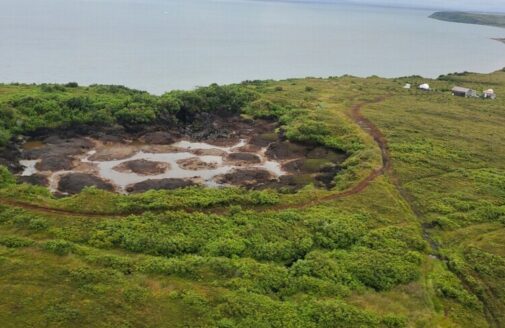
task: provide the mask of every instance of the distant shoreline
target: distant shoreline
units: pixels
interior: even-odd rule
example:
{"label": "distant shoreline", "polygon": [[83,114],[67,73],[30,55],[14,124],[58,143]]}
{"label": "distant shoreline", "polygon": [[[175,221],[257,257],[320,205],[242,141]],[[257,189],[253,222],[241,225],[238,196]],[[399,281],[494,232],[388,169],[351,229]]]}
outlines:
{"label": "distant shoreline", "polygon": [[467,12],[447,11],[440,11],[432,14],[428,17],[430,18],[442,21],[467,24],[480,25],[491,26],[505,28],[505,15],[495,14],[488,14]]}
{"label": "distant shoreline", "polygon": [[[505,28],[505,15],[495,14],[488,14],[465,12],[460,12],[442,11],[440,12],[436,12],[429,16],[430,18],[442,21],[449,22],[467,24],[489,26],[494,27]],[[491,38],[491,40],[497,41],[505,44],[505,38]]]}

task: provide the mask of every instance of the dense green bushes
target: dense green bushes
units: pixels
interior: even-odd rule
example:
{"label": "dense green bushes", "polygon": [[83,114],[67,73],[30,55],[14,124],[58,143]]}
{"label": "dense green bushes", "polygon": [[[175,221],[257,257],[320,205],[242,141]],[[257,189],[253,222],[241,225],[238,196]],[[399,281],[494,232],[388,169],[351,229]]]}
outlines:
{"label": "dense green bushes", "polygon": [[86,256],[85,257],[86,261],[93,264],[101,267],[110,268],[123,273],[124,274],[131,274],[134,269],[134,263],[133,259],[125,256],[109,255],[99,255],[91,254]]}
{"label": "dense green bushes", "polygon": [[[432,214],[435,223],[444,229],[449,230],[478,223],[492,223],[505,222],[505,206],[502,200],[505,195],[505,173],[501,170],[477,169],[469,170],[459,169],[446,175],[446,179],[450,179],[453,181],[464,181],[461,186],[461,190],[448,194],[443,190],[433,190],[430,196],[425,198],[423,211]],[[476,195],[488,195],[488,197],[481,197]],[[469,193],[470,189],[475,194]]]}
{"label": "dense green bushes", "polygon": [[33,240],[26,238],[11,235],[5,236],[1,236],[0,234],[0,245],[3,246],[10,248],[17,248],[31,246],[34,242]]}
{"label": "dense green bushes", "polygon": [[381,319],[371,314],[341,302],[335,301],[323,301],[319,302],[307,301],[299,305],[290,302],[282,303],[275,302],[267,298],[261,296],[242,293],[238,293],[225,296],[223,302],[218,306],[218,310],[223,317],[227,318],[227,320],[221,320],[218,326],[222,327],[311,327],[379,327]]}
{"label": "dense green bushes", "polygon": [[205,208],[214,206],[241,205],[273,205],[279,202],[279,195],[273,191],[266,190],[262,191],[248,191],[238,188],[225,188],[213,189],[197,187],[166,191],[149,191],[145,193],[127,196],[118,196],[116,203],[117,208],[121,211],[150,210],[165,209],[173,209],[189,207],[196,208]]}
{"label": "dense green bushes", "polygon": [[[182,91],[176,91],[168,93],[162,96],[162,99],[165,99],[165,104],[176,104],[176,115],[182,122],[190,122],[198,113],[205,112],[238,113],[240,113],[241,109],[250,101],[254,99],[255,95],[246,89],[235,86],[226,86],[224,87],[214,84],[208,87],[198,89],[192,92]],[[168,98],[173,100],[167,102]]]}
{"label": "dense green bushes", "polygon": [[436,266],[430,276],[433,281],[434,288],[437,294],[442,297],[446,298],[453,299],[465,306],[472,308],[482,309],[482,305],[478,298],[474,295],[464,288],[461,282],[455,274],[439,266]]}
{"label": "dense green bushes", "polygon": [[404,284],[416,280],[419,276],[419,266],[421,263],[421,258],[420,254],[414,252],[410,252],[404,255],[400,255],[390,254],[364,248],[357,248],[351,254],[342,252],[336,255],[339,260],[342,259],[350,265],[349,269],[355,278],[365,285],[379,291],[384,290],[388,290],[399,284]]}
{"label": "dense green bushes", "polygon": [[237,187],[215,188],[191,187],[172,190],[153,190],[143,193],[126,195],[109,192],[93,188],[86,188],[75,196],[54,199],[46,188],[26,185],[16,185],[2,192],[9,196],[17,195],[26,200],[33,197],[44,201],[52,206],[77,212],[118,214],[119,213],[141,213],[147,211],[177,210],[187,208],[203,209],[220,206],[225,207],[229,206],[238,208],[252,206],[274,205],[279,203],[280,199],[279,195],[273,190],[247,190]]}
{"label": "dense green bushes", "polygon": [[252,102],[246,107],[245,107],[243,112],[256,118],[278,118],[290,110],[283,106],[274,103],[268,100],[262,98]]}
{"label": "dense green bushes", "polygon": [[142,129],[146,124],[172,124],[179,120],[185,123],[195,118],[199,113],[206,112],[237,113],[250,101],[255,98],[254,93],[238,86],[222,86],[214,85],[197,89],[193,91],[173,91],[158,97],[147,93],[118,86],[109,86],[95,85],[83,88],[74,84],[62,85],[50,85],[44,84],[27,92],[5,97],[0,101],[0,146],[5,144],[13,135],[28,133],[43,129],[64,128],[81,125],[109,125],[117,123],[134,130]]}
{"label": "dense green bushes", "polygon": [[320,247],[330,249],[343,248],[347,248],[355,244],[358,240],[362,238],[366,231],[365,225],[357,219],[344,216],[328,220],[322,220],[316,223],[314,238],[316,242]]}
{"label": "dense green bushes", "polygon": [[0,165],[0,188],[3,188],[9,185],[11,185],[15,183],[16,182],[15,178],[8,170],[8,169],[3,166]]}
{"label": "dense green bushes", "polygon": [[43,247],[44,249],[53,253],[61,256],[66,255],[70,253],[75,250],[75,245],[72,243],[65,240],[51,240],[44,243]]}
{"label": "dense green bushes", "polygon": [[95,269],[84,267],[79,267],[69,271],[67,274],[71,281],[76,284],[80,287],[84,287],[87,285],[99,283],[105,283],[120,279],[121,279],[121,275],[117,271],[105,269]]}
{"label": "dense green bushes", "polygon": [[169,260],[152,260],[141,264],[141,271],[196,277],[212,274],[216,277],[227,277],[226,287],[236,289],[244,288],[262,294],[292,294],[300,292],[344,295],[353,290],[369,287],[378,290],[386,290],[398,285],[418,279],[421,254],[426,246],[424,241],[417,236],[415,229],[397,228],[371,230],[367,233],[361,216],[329,215],[326,211],[303,214],[292,212],[254,214],[250,212],[239,211],[229,216],[181,213],[169,213],[161,215],[130,216],[127,220],[106,220],[95,226],[89,237],[88,244],[103,248],[119,248],[133,252],[169,257]]}

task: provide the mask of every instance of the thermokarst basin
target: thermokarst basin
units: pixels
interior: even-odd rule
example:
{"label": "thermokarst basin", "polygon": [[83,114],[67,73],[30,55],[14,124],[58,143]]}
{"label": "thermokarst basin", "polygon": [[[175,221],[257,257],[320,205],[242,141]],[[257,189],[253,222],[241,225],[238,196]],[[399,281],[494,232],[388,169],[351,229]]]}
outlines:
{"label": "thermokarst basin", "polygon": [[[105,142],[101,140],[89,138],[72,138],[63,142],[51,143],[30,142],[25,145],[20,164],[25,167],[20,176],[20,181],[45,185],[54,193],[69,194],[77,193],[85,187],[90,186],[122,193],[140,192],[152,189],[171,189],[196,185],[212,187],[235,185],[253,188],[287,185],[295,186],[309,180],[309,175],[313,175],[324,166],[332,166],[337,160],[342,160],[343,156],[328,156],[332,151],[323,151],[321,159],[314,159],[313,153],[322,151],[285,142],[274,142],[267,146],[259,147],[244,139],[230,145],[220,146],[204,142],[181,140],[168,145],[152,145],[140,142]],[[308,166],[317,162],[321,165],[315,169]]]}

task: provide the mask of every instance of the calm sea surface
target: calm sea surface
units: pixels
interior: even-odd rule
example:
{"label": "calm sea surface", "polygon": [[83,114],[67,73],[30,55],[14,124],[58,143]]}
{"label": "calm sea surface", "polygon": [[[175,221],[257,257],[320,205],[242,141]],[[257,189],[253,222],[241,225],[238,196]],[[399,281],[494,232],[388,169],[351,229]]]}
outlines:
{"label": "calm sea surface", "polygon": [[493,37],[505,37],[505,29],[441,22],[427,18],[431,12],[414,10],[361,7],[348,5],[234,0],[0,0],[0,82],[66,82],[120,84],[159,93],[175,88],[187,89],[212,83],[230,83],[250,79],[281,79],[290,77],[323,76],[349,74],[361,76],[378,75],[388,77],[417,74],[432,77],[455,71],[467,71],[489,72],[505,66],[505,45],[489,39]]}

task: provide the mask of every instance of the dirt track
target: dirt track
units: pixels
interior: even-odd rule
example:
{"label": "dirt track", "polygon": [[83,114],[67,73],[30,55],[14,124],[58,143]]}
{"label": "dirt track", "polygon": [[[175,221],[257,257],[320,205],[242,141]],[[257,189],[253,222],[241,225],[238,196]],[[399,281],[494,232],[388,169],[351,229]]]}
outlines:
{"label": "dirt track", "polygon": [[108,214],[104,213],[81,212],[71,211],[63,209],[53,208],[47,207],[40,205],[21,202],[15,200],[7,199],[0,198],[0,204],[5,206],[14,207],[37,213],[55,215],[71,217],[94,217],[98,218],[105,217],[122,217],[127,215]]}
{"label": "dirt track", "polygon": [[[381,150],[382,162],[382,166],[373,170],[369,175],[350,188],[346,190],[328,195],[324,197],[306,202],[293,205],[279,205],[261,209],[260,211],[265,211],[307,208],[322,203],[354,195],[359,193],[366,189],[376,178],[391,170],[391,162],[387,140],[379,129],[360,112],[364,106],[377,103],[384,101],[387,97],[377,97],[372,101],[368,101],[353,105],[350,109],[348,115],[361,129],[373,138]],[[78,217],[124,217],[136,214],[141,214],[141,212],[135,212],[124,214],[115,214],[99,213],[71,211],[62,209],[52,208],[39,205],[20,202],[10,199],[4,199],[0,198],[0,205],[15,207],[29,211],[44,214],[65,216]],[[222,209],[208,211],[214,213],[223,213]]]}
{"label": "dirt track", "polygon": [[378,177],[391,170],[391,160],[387,140],[377,126],[376,126],[361,113],[361,110],[364,106],[377,103],[384,101],[388,97],[379,97],[372,101],[364,102],[352,106],[348,114],[353,121],[360,126],[360,128],[372,137],[381,150],[382,166],[374,170],[366,177],[350,188],[340,192],[334,193],[316,200],[312,200],[307,202],[294,205],[281,205],[268,208],[268,210],[301,209],[317,205],[324,202],[335,200],[357,194],[363,191]]}

